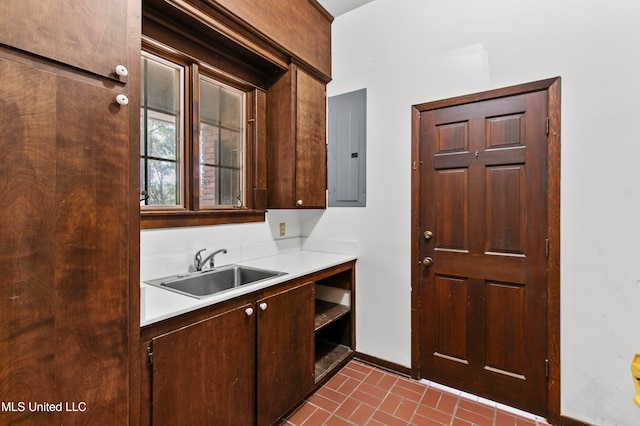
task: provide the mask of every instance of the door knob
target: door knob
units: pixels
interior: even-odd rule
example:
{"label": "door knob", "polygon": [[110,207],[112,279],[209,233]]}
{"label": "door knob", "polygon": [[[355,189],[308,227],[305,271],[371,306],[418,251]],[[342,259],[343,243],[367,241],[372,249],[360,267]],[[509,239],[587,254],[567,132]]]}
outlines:
{"label": "door knob", "polygon": [[253,313],[253,308],[249,308],[251,307],[245,309],[245,312],[247,316],[251,316]]}
{"label": "door knob", "polygon": [[304,200],[301,199],[297,200],[296,204],[297,206],[301,206],[303,205],[303,201]]}
{"label": "door knob", "polygon": [[426,240],[430,240],[433,236],[433,235],[432,231],[427,231],[429,230],[425,231],[424,231],[423,235]]}
{"label": "door knob", "polygon": [[259,308],[263,311],[267,309],[267,303],[265,302],[263,302],[259,304]]}
{"label": "door knob", "polygon": [[424,258],[421,263],[426,267],[430,267],[433,265],[434,261],[431,257],[428,256]]}

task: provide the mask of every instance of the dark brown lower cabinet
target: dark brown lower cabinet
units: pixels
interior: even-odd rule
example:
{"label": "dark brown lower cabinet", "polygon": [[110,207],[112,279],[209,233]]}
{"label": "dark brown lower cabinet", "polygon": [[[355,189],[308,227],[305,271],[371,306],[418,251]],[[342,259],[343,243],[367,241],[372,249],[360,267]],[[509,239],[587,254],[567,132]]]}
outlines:
{"label": "dark brown lower cabinet", "polygon": [[255,423],[254,405],[255,401],[255,344],[256,328],[252,305],[247,304],[158,337],[152,340],[152,419],[154,425],[251,425]]}
{"label": "dark brown lower cabinet", "polygon": [[141,425],[211,425],[268,426],[276,423],[314,390],[339,370],[353,355],[355,347],[355,260],[242,296],[141,328]]}
{"label": "dark brown lower cabinet", "polygon": [[314,385],[314,286],[312,281],[258,301],[257,353],[258,371],[257,379],[258,425],[270,425],[305,397]]}
{"label": "dark brown lower cabinet", "polygon": [[146,415],[143,408],[142,423],[157,425],[272,425],[305,397],[314,388],[314,282],[306,280],[291,283],[228,303],[221,309],[214,306],[210,315],[195,314],[194,321],[179,317],[168,327],[150,326],[151,334],[155,328],[160,331],[148,341],[143,328],[143,356],[146,372],[143,376],[142,399],[150,402],[151,408]]}

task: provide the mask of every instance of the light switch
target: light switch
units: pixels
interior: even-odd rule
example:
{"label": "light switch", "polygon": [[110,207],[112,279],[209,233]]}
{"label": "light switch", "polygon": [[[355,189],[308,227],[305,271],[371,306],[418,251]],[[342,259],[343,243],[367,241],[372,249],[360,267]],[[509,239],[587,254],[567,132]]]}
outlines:
{"label": "light switch", "polygon": [[281,237],[285,236],[286,231],[285,227],[285,223],[280,223],[279,225],[279,229],[280,229],[279,233]]}

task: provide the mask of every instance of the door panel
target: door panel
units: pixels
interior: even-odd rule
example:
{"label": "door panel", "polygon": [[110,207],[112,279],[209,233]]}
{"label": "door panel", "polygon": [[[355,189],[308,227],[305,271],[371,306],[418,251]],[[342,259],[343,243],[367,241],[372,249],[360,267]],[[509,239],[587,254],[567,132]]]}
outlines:
{"label": "door panel", "polygon": [[420,367],[423,377],[538,414],[546,415],[546,263],[545,250],[546,228],[546,90],[531,93],[422,111],[419,118],[419,135],[420,183],[418,223],[421,232],[432,230],[433,238],[421,238],[418,246],[420,259],[428,256],[433,259],[432,267],[422,266],[419,273],[420,297]]}
{"label": "door panel", "polygon": [[257,346],[258,362],[257,403],[258,408],[257,421],[258,426],[273,424],[312,389],[314,382],[314,322],[315,318],[314,301],[314,285],[312,281],[265,298],[258,300],[258,331]]}
{"label": "door panel", "polygon": [[468,281],[463,279],[439,276],[435,278],[437,319],[436,326],[437,331],[434,355],[439,356],[466,363],[468,358],[468,349],[467,342],[468,306],[467,302],[468,294]]}
{"label": "door panel", "polygon": [[[10,401],[54,401],[62,396],[69,401],[86,401],[88,410],[82,415],[87,424],[117,424],[128,417],[128,326],[129,322],[128,285],[129,226],[127,221],[129,193],[128,177],[129,109],[113,107],[116,91],[43,70],[26,60],[16,59],[8,49],[0,49],[0,75],[9,76],[0,85],[0,120],[3,130],[0,136],[0,195],[3,201],[0,207],[0,269],[3,273],[0,283],[0,352],[2,359],[0,374],[4,399]],[[78,417],[76,412],[24,412],[2,413],[2,423],[15,424],[24,422],[68,424]]]}
{"label": "door panel", "polygon": [[326,166],[326,94],[325,85],[299,69],[297,73],[297,116],[296,127],[297,131],[296,140],[296,200],[302,200],[301,207],[326,208],[327,171]]}
{"label": "door panel", "polygon": [[153,425],[246,425],[255,424],[255,362],[256,314],[248,315],[245,310],[253,305],[244,305],[200,322],[153,339],[152,406]]}
{"label": "door panel", "polygon": [[486,345],[486,368],[491,369],[497,373],[510,374],[524,380],[525,366],[523,362],[526,356],[524,338],[525,326],[524,321],[525,307],[524,286],[503,284],[495,282],[486,282],[486,328],[487,332]]}

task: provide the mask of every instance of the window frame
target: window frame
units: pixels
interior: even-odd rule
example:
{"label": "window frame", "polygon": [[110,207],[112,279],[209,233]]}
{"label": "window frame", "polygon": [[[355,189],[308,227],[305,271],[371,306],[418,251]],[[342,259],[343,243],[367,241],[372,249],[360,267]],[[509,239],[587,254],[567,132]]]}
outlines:
{"label": "window frame", "polygon": [[[256,222],[265,221],[266,200],[256,188],[262,188],[260,175],[266,174],[265,165],[256,160],[262,147],[260,129],[265,128],[266,114],[263,98],[267,93],[257,86],[218,68],[212,63],[204,61],[143,35],[141,56],[144,52],[184,67],[183,110],[183,171],[181,177],[183,184],[183,205],[159,206],[140,206],[141,229],[161,228]],[[243,205],[230,207],[224,206],[200,208],[199,201],[199,140],[200,124],[198,108],[199,100],[199,92],[198,81],[201,74],[222,84],[236,89],[245,93],[245,121],[243,167]],[[212,54],[208,59],[215,58]]]}
{"label": "window frame", "polygon": [[[176,195],[180,203],[169,205],[140,205],[141,211],[180,211],[185,209],[187,204],[187,180],[186,159],[185,155],[188,151],[186,147],[187,139],[187,114],[184,108],[190,103],[187,101],[188,93],[188,78],[187,74],[188,70],[187,63],[181,60],[174,58],[169,58],[143,49],[141,56],[163,63],[182,68],[180,73],[181,79],[181,84],[179,97],[180,109],[177,119],[180,120],[179,139],[176,149],[176,170],[177,182]],[[140,192],[141,202],[144,195],[141,186]],[[141,102],[141,111],[143,106]],[[143,133],[141,128],[141,134]]]}

